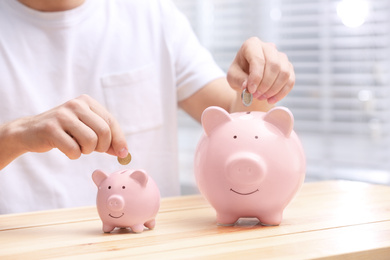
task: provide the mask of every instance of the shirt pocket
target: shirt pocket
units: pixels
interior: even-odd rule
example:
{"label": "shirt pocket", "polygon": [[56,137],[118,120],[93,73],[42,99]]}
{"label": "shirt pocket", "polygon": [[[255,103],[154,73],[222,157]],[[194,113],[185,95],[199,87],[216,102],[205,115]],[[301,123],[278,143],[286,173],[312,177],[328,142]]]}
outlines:
{"label": "shirt pocket", "polygon": [[130,134],[148,130],[161,126],[163,123],[161,91],[155,77],[153,77],[154,65],[151,64],[144,67],[137,69],[128,72],[108,75],[101,78],[101,82],[103,87],[104,98],[106,103],[107,108],[118,121],[125,134]]}

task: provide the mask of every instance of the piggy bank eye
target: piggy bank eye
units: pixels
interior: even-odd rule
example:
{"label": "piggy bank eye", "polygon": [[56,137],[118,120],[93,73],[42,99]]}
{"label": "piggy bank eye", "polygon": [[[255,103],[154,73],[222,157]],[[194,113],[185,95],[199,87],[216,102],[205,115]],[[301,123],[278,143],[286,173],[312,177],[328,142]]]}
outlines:
{"label": "piggy bank eye", "polygon": [[236,139],[237,139],[237,135],[234,135],[233,138]]}
{"label": "piggy bank eye", "polygon": [[111,189],[111,186],[108,186],[108,189]]}
{"label": "piggy bank eye", "polygon": [[255,139],[258,139],[258,136],[255,136]]}
{"label": "piggy bank eye", "polygon": [[122,186],[122,189],[125,189],[125,186]]}

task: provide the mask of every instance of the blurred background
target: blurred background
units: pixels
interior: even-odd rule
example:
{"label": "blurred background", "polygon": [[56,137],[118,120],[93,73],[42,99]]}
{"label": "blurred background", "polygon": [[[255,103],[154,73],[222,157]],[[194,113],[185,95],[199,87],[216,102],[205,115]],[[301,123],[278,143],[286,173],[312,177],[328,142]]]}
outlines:
{"label": "blurred background", "polygon": [[[390,59],[390,1],[386,0],[199,0],[173,0],[187,16],[200,40],[212,53],[218,63],[226,72],[242,43],[251,36],[256,36],[265,41],[274,42],[279,50],[285,52],[294,66],[296,74],[296,84],[290,95],[277,105],[287,106],[293,113],[295,118],[295,130],[300,137],[307,157],[307,181],[315,181],[333,179],[343,179],[390,185],[390,81],[389,77]],[[202,132],[200,125],[186,115],[183,111],[179,111],[179,145],[180,167],[183,195],[197,192],[193,171],[193,158],[196,145]]]}

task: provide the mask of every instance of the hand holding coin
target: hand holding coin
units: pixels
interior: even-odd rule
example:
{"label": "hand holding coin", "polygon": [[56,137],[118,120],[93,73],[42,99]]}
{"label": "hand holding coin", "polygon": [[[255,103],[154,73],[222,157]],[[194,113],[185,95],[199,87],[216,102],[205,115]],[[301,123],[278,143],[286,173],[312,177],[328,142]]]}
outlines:
{"label": "hand holding coin", "polygon": [[122,165],[128,165],[130,162],[132,158],[130,153],[129,152],[127,156],[123,158],[117,157],[118,162]]}

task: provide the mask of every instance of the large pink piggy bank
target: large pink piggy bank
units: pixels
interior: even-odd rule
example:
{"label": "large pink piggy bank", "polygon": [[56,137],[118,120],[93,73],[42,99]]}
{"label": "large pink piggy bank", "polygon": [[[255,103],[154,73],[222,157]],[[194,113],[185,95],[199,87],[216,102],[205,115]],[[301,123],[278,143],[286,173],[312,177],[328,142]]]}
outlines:
{"label": "large pink piggy bank", "polygon": [[132,231],[138,233],[143,231],[145,226],[150,229],[155,228],[155,218],[158,212],[160,205],[160,193],[155,181],[142,170],[123,170],[112,173],[109,176],[100,170],[95,170],[92,175],[92,179],[98,188],[97,199],[97,209],[100,217],[103,223],[103,232],[110,232],[116,227],[123,228],[130,227]]}
{"label": "large pink piggy bank", "polygon": [[276,107],[267,112],[243,112],[230,114],[218,107],[209,107],[202,113],[202,122],[204,133],[198,144],[195,155],[195,176],[199,190],[217,212],[217,222],[221,225],[233,225],[240,217],[256,217],[263,225],[279,225],[282,220],[282,215],[285,208],[300,188],[304,180],[306,164],[304,152],[299,139],[293,129],[293,114],[285,107]]}

